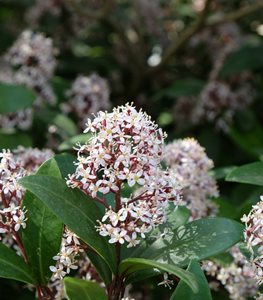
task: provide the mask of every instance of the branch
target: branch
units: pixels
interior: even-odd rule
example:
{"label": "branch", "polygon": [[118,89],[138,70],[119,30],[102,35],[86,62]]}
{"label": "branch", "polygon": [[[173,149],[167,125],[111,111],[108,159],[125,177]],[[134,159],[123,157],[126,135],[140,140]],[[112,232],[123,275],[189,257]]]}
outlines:
{"label": "branch", "polygon": [[242,7],[238,10],[234,12],[232,12],[217,18],[214,18],[212,17],[208,19],[205,25],[206,27],[215,26],[220,24],[238,20],[239,19],[244,17],[259,10],[263,9],[263,1],[261,0],[253,4],[247,5]]}
{"label": "branch", "polygon": [[187,28],[184,31],[180,36],[173,41],[172,41],[170,46],[165,52],[163,56],[162,60],[158,66],[149,68],[147,73],[154,73],[158,71],[163,68],[174,55],[185,45],[194,34],[200,30],[205,23],[206,17],[209,10],[209,5],[210,7],[211,0],[207,0],[205,4],[205,6],[203,10],[199,15],[196,21],[191,25]]}

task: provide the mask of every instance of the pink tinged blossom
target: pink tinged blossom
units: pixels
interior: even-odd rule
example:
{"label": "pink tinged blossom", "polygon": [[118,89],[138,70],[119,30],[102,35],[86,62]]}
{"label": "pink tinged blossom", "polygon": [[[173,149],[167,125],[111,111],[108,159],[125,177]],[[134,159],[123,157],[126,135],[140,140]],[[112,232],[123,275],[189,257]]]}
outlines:
{"label": "pink tinged blossom", "polygon": [[115,243],[119,242],[120,244],[124,244],[125,241],[124,238],[126,236],[127,232],[126,230],[115,229],[112,234],[111,236],[111,240],[110,238],[109,243]]}

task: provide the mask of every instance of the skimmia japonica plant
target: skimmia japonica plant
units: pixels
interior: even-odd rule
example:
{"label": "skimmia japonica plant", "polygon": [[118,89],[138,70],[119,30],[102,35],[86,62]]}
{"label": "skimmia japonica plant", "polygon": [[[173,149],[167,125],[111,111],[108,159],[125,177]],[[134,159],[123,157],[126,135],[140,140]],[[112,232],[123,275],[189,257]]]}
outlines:
{"label": "skimmia japonica plant", "polygon": [[[21,281],[36,289],[38,299],[142,299],[144,292],[133,291],[140,281],[153,280],[158,288],[163,288],[163,297],[173,299],[212,299],[209,286],[218,282],[226,287],[232,299],[245,299],[246,295],[257,296],[257,283],[252,275],[253,263],[247,261],[236,245],[228,254],[233,260],[228,267],[220,265],[218,255],[225,252],[242,239],[243,228],[241,224],[229,219],[216,217],[217,207],[210,197],[217,197],[218,191],[215,180],[210,172],[214,164],[206,155],[205,150],[193,139],[184,139],[165,145],[166,134],[155,124],[147,114],[131,105],[115,107],[112,112],[100,112],[87,122],[85,130],[86,142],[76,146],[77,157],[66,154],[53,155],[52,151],[20,148],[11,152],[7,150],[1,153],[0,174],[1,205],[0,230],[1,237],[0,254],[0,276]],[[258,236],[251,238],[249,228],[256,222],[253,211],[246,219],[248,226],[245,237],[253,247],[259,243]],[[247,282],[251,280],[241,291],[240,282]],[[214,280],[208,284],[205,274]],[[260,259],[253,259],[254,264],[258,266]],[[260,281],[260,269],[256,270]]]}

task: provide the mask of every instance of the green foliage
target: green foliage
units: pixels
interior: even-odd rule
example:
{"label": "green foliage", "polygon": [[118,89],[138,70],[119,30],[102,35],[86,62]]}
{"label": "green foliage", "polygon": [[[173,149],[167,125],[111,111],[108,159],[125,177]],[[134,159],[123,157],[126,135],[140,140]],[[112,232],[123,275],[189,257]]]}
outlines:
{"label": "green foliage", "polygon": [[34,101],[36,97],[32,91],[22,86],[8,84],[0,83],[0,114],[2,114],[13,113],[31,106]]}
{"label": "green foliage", "polygon": [[191,260],[197,260],[199,261],[215,255],[228,249],[243,238],[243,226],[239,223],[229,219],[221,218],[209,218],[207,219],[202,219],[194,221],[179,227],[164,237],[159,237],[150,245],[145,244],[144,246],[136,250],[132,254],[133,257],[138,257],[150,259],[163,263],[167,263],[180,266],[185,266],[189,264]]}
{"label": "green foliage", "polygon": [[[27,217],[28,219],[26,228],[23,232],[23,242],[28,258],[31,267],[37,279],[40,284],[47,284],[52,274],[48,267],[54,264],[53,257],[59,252],[62,236],[63,223],[61,221],[47,206],[31,193],[27,191],[23,200],[23,205],[27,211]],[[38,170],[37,174],[43,174],[60,178],[61,176],[59,169],[54,159],[50,159]]]}
{"label": "green foliage", "polygon": [[226,179],[227,181],[244,183],[256,185],[263,186],[263,162],[257,162],[245,165],[235,168],[234,170],[227,175]]}
{"label": "green foliage", "polygon": [[69,299],[70,300],[106,300],[108,299],[103,288],[100,287],[98,283],[85,280],[81,279],[66,277],[64,280],[66,293]]}
{"label": "green foliage", "polygon": [[159,263],[153,260],[138,258],[129,258],[122,261],[119,267],[119,271],[128,275],[134,272],[141,270],[157,268],[158,269],[167,272],[176,276],[182,280],[184,282],[192,289],[193,293],[197,293],[198,291],[197,279],[196,278],[193,274],[182,269],[174,265],[169,264]]}
{"label": "green foliage", "polygon": [[187,269],[187,271],[188,271],[194,274],[196,278],[198,287],[198,291],[197,293],[193,293],[193,291],[187,286],[185,282],[181,281],[179,283],[176,289],[172,295],[170,299],[171,300],[183,299],[186,300],[212,300],[212,298],[209,286],[206,278],[203,272],[200,267],[198,262],[194,261],[191,261]]}
{"label": "green foliage", "polygon": [[110,245],[106,239],[98,235],[95,226],[97,226],[97,220],[101,219],[102,215],[97,205],[79,190],[77,189],[72,189],[67,186],[64,180],[48,176],[33,175],[24,178],[20,180],[20,184],[26,188],[42,201],[74,232],[106,261],[113,272],[116,272],[116,259],[113,252],[114,248]]}
{"label": "green foliage", "polygon": [[22,257],[17,255],[15,252],[6,246],[4,244],[0,243],[0,277],[5,278],[17,280],[26,283],[33,284],[33,286],[36,282],[29,267],[28,266],[24,261]]}

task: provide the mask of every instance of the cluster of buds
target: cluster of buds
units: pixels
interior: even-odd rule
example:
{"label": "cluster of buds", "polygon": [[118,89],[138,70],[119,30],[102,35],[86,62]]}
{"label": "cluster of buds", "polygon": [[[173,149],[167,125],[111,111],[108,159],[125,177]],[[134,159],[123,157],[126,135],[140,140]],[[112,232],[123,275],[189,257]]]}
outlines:
{"label": "cluster of buds", "polygon": [[182,193],[184,202],[191,212],[192,219],[198,219],[203,217],[216,215],[217,211],[217,206],[209,198],[218,197],[218,191],[216,182],[209,172],[213,167],[213,161],[207,157],[205,150],[195,139],[191,138],[177,140],[165,146],[163,152],[163,159],[166,165],[170,168],[169,172],[173,174],[182,188]]}
{"label": "cluster of buds", "polygon": [[255,266],[256,272],[256,277],[258,281],[258,285],[263,283],[263,224],[263,197],[261,195],[260,200],[257,204],[252,207],[252,209],[248,215],[244,215],[242,219],[246,226],[244,234],[245,240],[247,244],[248,249],[250,250],[252,254],[251,263]]}
{"label": "cluster of buds", "polygon": [[92,74],[88,77],[84,76],[78,76],[74,82],[71,89],[67,92],[67,96],[70,97],[70,101],[62,106],[62,110],[67,113],[72,112],[77,117],[80,127],[84,130],[87,119],[88,118],[92,117],[92,115],[98,112],[98,111],[108,109],[110,105],[109,98],[109,89],[106,80],[102,78],[96,74]]}
{"label": "cluster of buds", "polygon": [[56,99],[52,89],[48,82],[53,75],[56,64],[55,56],[55,49],[54,51],[52,40],[39,33],[34,33],[31,31],[24,31],[9,50],[5,57],[9,64],[16,69],[13,76],[14,83],[18,84],[22,84],[34,90],[38,96],[35,105],[39,105],[45,102],[52,104],[56,103]]}
{"label": "cluster of buds", "polygon": [[[102,236],[109,236],[109,242],[122,244],[126,241],[129,247],[134,246],[139,243],[139,236],[143,238],[151,229],[165,221],[166,208],[170,200],[176,205],[180,199],[178,192],[178,186],[174,177],[161,169],[161,161],[163,144],[165,135],[149,117],[141,111],[137,111],[132,105],[127,104],[116,108],[110,113],[100,111],[93,121],[88,120],[87,127],[84,132],[90,132],[92,136],[87,144],[79,146],[76,172],[69,176],[68,185],[73,188],[79,188],[95,200],[105,205],[106,209],[105,215],[99,223],[98,230]],[[123,198],[122,194],[125,184],[138,190],[128,198]],[[115,198],[115,207],[110,207],[103,196],[112,193]]]}
{"label": "cluster of buds", "polygon": [[233,257],[233,261],[229,264],[223,265],[213,261],[204,261],[202,267],[206,274],[211,279],[210,284],[211,288],[215,290],[219,289],[219,284],[223,285],[229,294],[229,298],[233,300],[245,300],[256,296],[258,291],[257,283],[255,277],[255,270],[252,264],[248,262],[241,252],[237,246],[230,249],[230,253]]}

